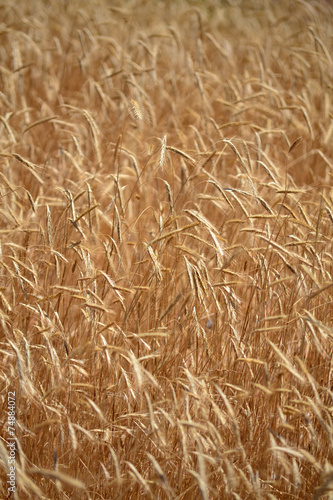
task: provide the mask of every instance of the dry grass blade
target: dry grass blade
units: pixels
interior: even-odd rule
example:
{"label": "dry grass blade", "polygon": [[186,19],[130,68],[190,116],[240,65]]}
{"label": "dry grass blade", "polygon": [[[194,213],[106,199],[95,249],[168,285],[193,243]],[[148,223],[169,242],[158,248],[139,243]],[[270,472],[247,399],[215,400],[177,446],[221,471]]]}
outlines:
{"label": "dry grass blade", "polygon": [[71,477],[68,475],[59,471],[52,470],[46,469],[39,469],[31,468],[26,471],[28,474],[37,475],[47,478],[50,478],[67,484],[68,486],[79,489],[84,489],[86,488],[85,484],[81,481]]}
{"label": "dry grass blade", "polygon": [[189,155],[181,150],[175,147],[166,145],[165,148],[165,150],[167,150],[177,154],[178,155],[179,155],[186,160],[191,164],[194,166],[196,163],[194,159]]}
{"label": "dry grass blade", "polygon": [[167,146],[166,143],[167,137],[165,134],[161,142],[161,148],[159,162],[159,168],[164,169],[165,155],[166,150]]}
{"label": "dry grass blade", "polygon": [[56,120],[58,118],[55,114],[55,116],[48,117],[40,119],[32,123],[27,127],[25,128],[23,133],[25,133],[29,130],[35,127],[36,126],[52,121]]}
{"label": "dry grass blade", "polygon": [[291,362],[275,344],[268,339],[266,340],[269,344],[277,354],[282,360],[283,362],[283,366],[295,377],[302,382],[304,382],[304,379],[293,366]]}
{"label": "dry grass blade", "polygon": [[135,116],[138,120],[143,120],[143,114],[141,109],[140,106],[136,100],[132,99],[130,101],[131,103],[133,112]]}
{"label": "dry grass blade", "polygon": [[18,154],[16,153],[12,153],[12,156],[16,159],[23,165],[27,168],[27,169],[32,175],[40,184],[44,184],[44,182],[41,177],[37,174],[36,169],[41,167],[39,167],[31,162],[23,158]]}
{"label": "dry grass blade", "polygon": [[173,230],[163,235],[156,237],[148,244],[151,245],[159,241],[163,240],[180,233],[194,227],[198,225],[198,223],[194,222],[196,223],[191,223],[181,228]]}
{"label": "dry grass blade", "polygon": [[182,297],[182,294],[178,294],[171,302],[164,311],[161,315],[159,319],[160,322],[165,318],[177,303]]}
{"label": "dry grass blade", "polygon": [[149,498],[153,498],[153,496],[150,488],[148,483],[140,473],[137,469],[132,463],[127,461],[126,463],[130,469],[130,470],[134,477],[139,483],[143,488],[145,492],[149,497]]}
{"label": "dry grass blade", "polygon": [[158,282],[161,282],[162,280],[162,271],[163,269],[161,265],[158,260],[158,258],[154,251],[149,244],[148,246],[147,244],[147,249],[149,256],[150,257],[152,261],[154,266],[155,272]]}

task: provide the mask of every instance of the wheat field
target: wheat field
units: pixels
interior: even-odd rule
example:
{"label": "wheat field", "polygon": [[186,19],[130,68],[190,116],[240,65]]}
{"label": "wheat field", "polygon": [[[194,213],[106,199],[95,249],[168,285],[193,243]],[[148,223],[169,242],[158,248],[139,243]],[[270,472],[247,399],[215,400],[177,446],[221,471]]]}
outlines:
{"label": "wheat field", "polygon": [[[328,1],[223,0],[158,2],[146,0],[0,1],[0,318],[1,498],[30,499],[178,499],[333,499],[333,189],[333,9]],[[15,487],[9,491],[10,460],[8,407],[10,394],[15,394]]]}

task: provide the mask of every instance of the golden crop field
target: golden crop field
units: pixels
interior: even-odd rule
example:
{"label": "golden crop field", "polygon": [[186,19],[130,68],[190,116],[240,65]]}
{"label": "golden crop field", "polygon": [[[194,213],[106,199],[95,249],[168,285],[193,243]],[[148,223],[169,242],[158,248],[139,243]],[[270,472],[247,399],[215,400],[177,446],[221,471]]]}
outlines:
{"label": "golden crop field", "polygon": [[215,0],[197,1],[109,0],[27,1],[0,0],[0,387],[1,429],[0,434],[1,498],[115,500],[307,499],[332,498],[333,484],[333,192],[333,9],[330,2],[297,0]]}

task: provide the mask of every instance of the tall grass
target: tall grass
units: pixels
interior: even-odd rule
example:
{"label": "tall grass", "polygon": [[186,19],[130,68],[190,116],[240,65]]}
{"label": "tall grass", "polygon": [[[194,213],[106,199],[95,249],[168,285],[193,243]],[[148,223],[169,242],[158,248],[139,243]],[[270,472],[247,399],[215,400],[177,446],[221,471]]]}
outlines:
{"label": "tall grass", "polygon": [[127,1],[15,2],[0,0],[0,183],[1,219],[0,292],[1,420],[0,463],[2,472],[1,499],[7,496],[8,458],[6,420],[8,390],[16,392],[17,498],[102,499],[230,499],[328,498],[333,480],[332,362],[333,344],[332,274],[333,196],[331,191],[333,160],[333,67],[332,8],[328,2],[280,1],[167,2]]}

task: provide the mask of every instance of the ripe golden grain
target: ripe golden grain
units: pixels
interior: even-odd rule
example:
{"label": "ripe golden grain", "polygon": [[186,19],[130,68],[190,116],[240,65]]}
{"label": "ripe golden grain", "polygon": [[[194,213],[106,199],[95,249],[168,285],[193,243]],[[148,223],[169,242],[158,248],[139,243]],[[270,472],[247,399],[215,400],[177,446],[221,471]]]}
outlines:
{"label": "ripe golden grain", "polygon": [[[0,168],[0,333],[2,414],[6,415],[7,392],[16,391],[16,478],[18,498],[129,499],[320,498],[329,495],[332,479],[332,356],[333,352],[332,283],[333,198],[331,188],[333,161],[332,128],[332,8],[327,2],[275,1],[201,2],[114,2],[67,2],[61,7],[38,0],[16,4],[0,0],[1,17]],[[8,438],[4,424],[0,444],[0,498],[7,498]]]}

